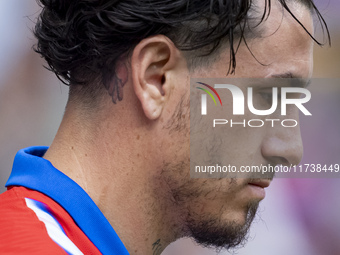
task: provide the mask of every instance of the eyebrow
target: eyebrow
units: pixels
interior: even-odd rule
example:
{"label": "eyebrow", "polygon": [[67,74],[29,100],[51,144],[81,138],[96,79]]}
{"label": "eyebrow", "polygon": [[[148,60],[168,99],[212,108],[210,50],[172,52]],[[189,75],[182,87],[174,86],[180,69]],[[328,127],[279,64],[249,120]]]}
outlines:
{"label": "eyebrow", "polygon": [[286,73],[271,75],[270,78],[287,79],[294,79],[294,81],[297,81],[291,84],[292,87],[298,87],[307,88],[311,83],[311,78],[305,78],[299,77],[290,72],[286,72]]}

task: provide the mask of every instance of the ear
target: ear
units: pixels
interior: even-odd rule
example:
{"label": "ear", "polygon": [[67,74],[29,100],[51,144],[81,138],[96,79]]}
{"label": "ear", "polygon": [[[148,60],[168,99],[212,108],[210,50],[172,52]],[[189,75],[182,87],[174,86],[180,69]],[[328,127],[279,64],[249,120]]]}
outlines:
{"label": "ear", "polygon": [[173,70],[175,69],[177,60],[181,56],[179,51],[170,39],[162,35],[156,35],[143,40],[134,48],[131,59],[131,63],[132,77],[134,90],[141,103],[145,116],[151,120],[154,120],[159,118],[169,97],[171,91],[174,85],[170,76],[174,74]]}

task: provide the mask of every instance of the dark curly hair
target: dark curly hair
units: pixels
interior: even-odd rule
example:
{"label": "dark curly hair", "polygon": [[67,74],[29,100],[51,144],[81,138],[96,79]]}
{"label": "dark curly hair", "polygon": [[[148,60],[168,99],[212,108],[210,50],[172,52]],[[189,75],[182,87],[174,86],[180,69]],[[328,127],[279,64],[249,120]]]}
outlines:
{"label": "dark curly hair", "polygon": [[[235,48],[245,37],[246,26],[250,18],[249,11],[252,6],[253,0],[70,0],[39,0],[43,8],[37,22],[34,33],[38,40],[35,50],[47,61],[50,70],[54,72],[60,80],[67,84],[88,84],[95,81],[103,83],[106,87],[115,74],[114,66],[119,57],[130,52],[142,39],[158,34],[162,34],[170,38],[179,49],[185,52],[195,53],[193,59],[210,55],[218,49],[222,41],[227,41],[230,49],[230,63],[228,73],[234,73],[236,65]],[[298,1],[305,5],[316,14],[324,30],[324,27],[330,40],[327,25],[312,0],[292,0]],[[303,26],[290,10],[286,2],[291,0],[278,0],[281,4],[317,43],[320,44]],[[271,5],[271,0],[265,0],[265,6],[260,23],[269,16]],[[234,42],[238,39],[238,44]]]}

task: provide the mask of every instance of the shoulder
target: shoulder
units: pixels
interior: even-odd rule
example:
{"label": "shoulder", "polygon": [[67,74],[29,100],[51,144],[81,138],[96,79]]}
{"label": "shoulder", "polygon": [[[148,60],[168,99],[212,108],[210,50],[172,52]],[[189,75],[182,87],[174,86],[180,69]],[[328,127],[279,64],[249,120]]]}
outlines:
{"label": "shoulder", "polygon": [[0,254],[63,254],[67,254],[64,250],[50,238],[45,227],[44,223],[40,221],[35,213],[27,206],[24,194],[24,188],[14,187],[9,190],[1,194],[0,195]]}

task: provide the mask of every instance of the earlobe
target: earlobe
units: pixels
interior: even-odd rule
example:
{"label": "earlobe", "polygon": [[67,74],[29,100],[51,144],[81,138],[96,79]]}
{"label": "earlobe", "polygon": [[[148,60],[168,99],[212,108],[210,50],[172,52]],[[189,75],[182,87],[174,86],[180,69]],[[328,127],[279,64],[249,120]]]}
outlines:
{"label": "earlobe", "polygon": [[178,56],[178,50],[170,40],[166,36],[158,35],[143,40],[135,47],[131,59],[131,67],[134,90],[141,103],[145,116],[151,120],[154,120],[159,118],[163,110],[166,103],[172,87],[170,80],[168,77],[175,66],[176,60]]}

